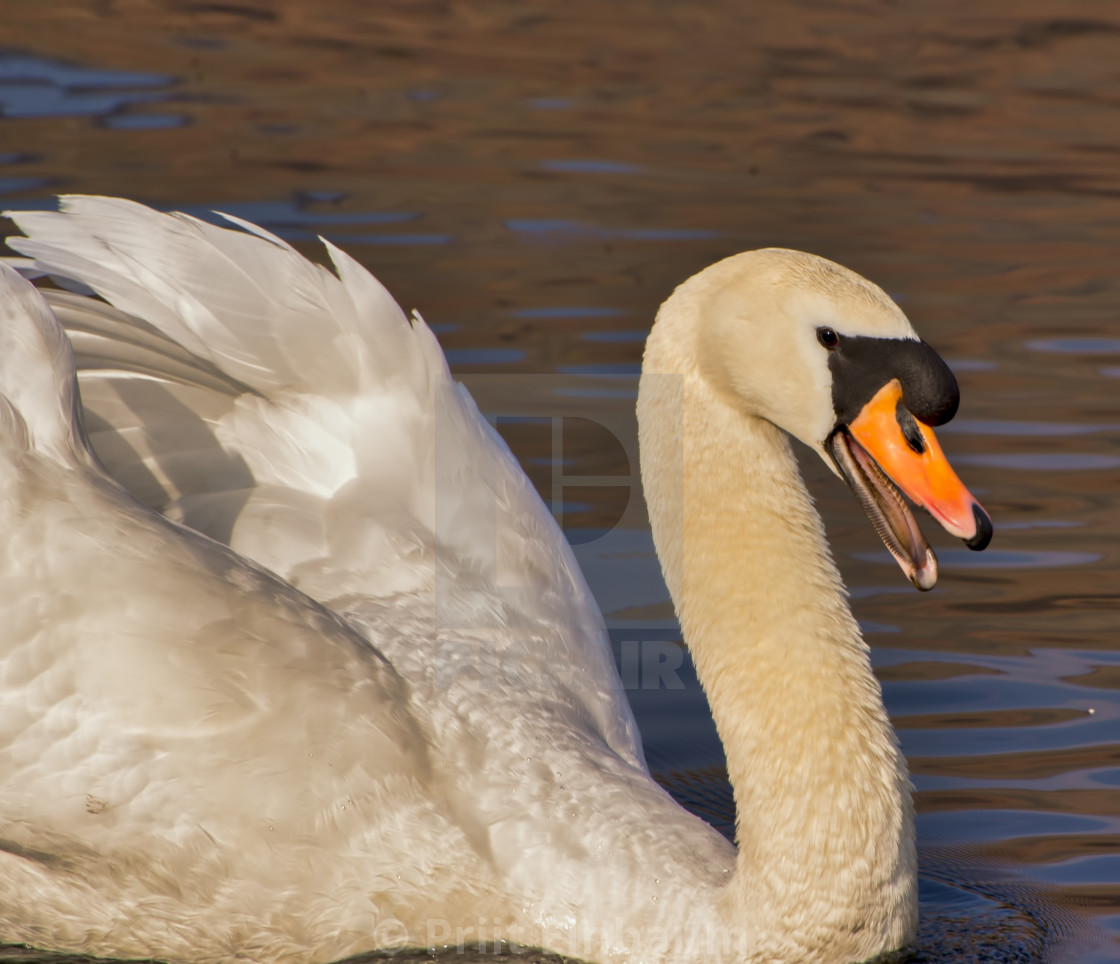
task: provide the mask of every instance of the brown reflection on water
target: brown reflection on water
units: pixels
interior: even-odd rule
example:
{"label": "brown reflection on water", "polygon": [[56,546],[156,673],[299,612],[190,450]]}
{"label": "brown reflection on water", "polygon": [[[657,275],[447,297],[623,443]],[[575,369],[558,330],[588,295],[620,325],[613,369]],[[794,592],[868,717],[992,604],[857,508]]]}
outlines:
{"label": "brown reflection on water", "polygon": [[1052,595],[1015,601],[999,602],[977,602],[960,604],[954,607],[959,612],[989,613],[993,614],[1023,612],[1044,612],[1056,610],[1063,610],[1081,615],[1092,611],[1103,611],[1107,613],[1120,613],[1120,596],[1108,594],[1093,595],[1081,593],[1069,595]]}
{"label": "brown reflection on water", "polygon": [[[1039,819],[1120,813],[1120,751],[1116,743],[1120,576],[1120,275],[1120,20],[1113,0],[965,0],[827,3],[814,0],[516,3],[204,0],[63,0],[6,5],[2,46],[65,62],[167,75],[156,99],[104,116],[0,118],[0,176],[41,182],[0,199],[13,202],[59,190],[122,194],[169,206],[291,201],[310,218],[300,244],[320,230],[371,266],[405,305],[421,308],[462,372],[555,372],[596,366],[634,372],[653,311],[677,283],[705,264],[738,250],[772,244],[803,248],[837,259],[884,285],[959,373],[961,417],[942,434],[945,450],[997,523],[990,552],[973,557],[923,523],[943,559],[941,583],[931,595],[912,593],[882,550],[850,496],[818,460],[803,463],[870,640],[904,741],[918,730],[946,733],[942,747],[911,756],[922,817],[948,815],[962,840],[980,813],[1008,809]],[[554,424],[497,421],[545,498],[567,504],[565,522],[582,530],[641,525],[641,502],[624,486],[556,486]],[[1111,834],[1061,830],[990,845],[1020,869],[1081,858],[1099,878],[1054,886],[1061,902],[1116,912],[1120,894],[1111,865],[1091,861],[1117,844]],[[626,474],[614,442],[594,427],[604,400],[562,421],[563,475],[588,479]],[[723,828],[729,827],[719,759],[687,759],[662,779]],[[993,727],[1015,727],[1022,741],[1013,752],[962,756],[960,740]],[[617,607],[612,618],[655,624],[673,615],[664,594]],[[400,216],[395,223],[316,224],[314,218],[375,212]],[[182,121],[143,130],[114,124],[160,115]],[[523,400],[516,392],[486,410],[514,414]],[[988,704],[961,706],[966,687],[981,687]]]}
{"label": "brown reflection on water", "polygon": [[1087,834],[1066,834],[1056,837],[1041,836],[1023,840],[1019,844],[1020,852],[1033,864],[1053,863],[1073,858],[1115,853],[1120,845],[1120,839],[1117,835]]}
{"label": "brown reflection on water", "polygon": [[1100,789],[1041,790],[1028,788],[1003,786],[964,789],[919,791],[916,798],[921,810],[927,813],[962,810],[1011,810],[1032,811],[1061,814],[1099,814],[1113,816],[1120,813],[1120,790]]}
{"label": "brown reflection on water", "polygon": [[1114,767],[1120,763],[1120,744],[1112,744],[1002,754],[997,757],[991,755],[973,756],[942,756],[935,758],[923,758],[913,757],[909,759],[911,771],[914,775],[1011,780],[1039,780],[1107,767]]}
{"label": "brown reflection on water", "polygon": [[880,682],[908,682],[921,681],[930,682],[980,674],[998,675],[999,671],[984,667],[961,663],[917,660],[897,665],[876,668],[876,675]]}
{"label": "brown reflection on water", "polygon": [[1120,667],[1108,665],[1109,666],[1092,666],[1089,672],[1081,675],[1065,677],[1066,682],[1099,689],[1120,689]]}
{"label": "brown reflection on water", "polygon": [[1082,711],[1054,708],[1025,708],[1012,710],[999,710],[965,713],[909,714],[895,717],[896,727],[900,729],[965,729],[1001,727],[1021,727],[1055,725],[1081,718],[1086,714]]}

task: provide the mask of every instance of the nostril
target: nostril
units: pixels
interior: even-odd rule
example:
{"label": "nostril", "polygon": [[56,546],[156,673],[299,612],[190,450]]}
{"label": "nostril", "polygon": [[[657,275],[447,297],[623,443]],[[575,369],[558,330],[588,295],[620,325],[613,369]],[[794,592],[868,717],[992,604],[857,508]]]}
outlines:
{"label": "nostril", "polygon": [[916,421],[900,398],[896,405],[895,416],[905,439],[912,451],[919,455],[923,454],[926,449],[925,441],[922,436]]}
{"label": "nostril", "polygon": [[980,551],[988,547],[993,535],[993,526],[990,518],[987,514],[979,505],[974,503],[972,507],[973,515],[976,526],[976,531],[973,537],[964,541],[966,545],[970,550]]}

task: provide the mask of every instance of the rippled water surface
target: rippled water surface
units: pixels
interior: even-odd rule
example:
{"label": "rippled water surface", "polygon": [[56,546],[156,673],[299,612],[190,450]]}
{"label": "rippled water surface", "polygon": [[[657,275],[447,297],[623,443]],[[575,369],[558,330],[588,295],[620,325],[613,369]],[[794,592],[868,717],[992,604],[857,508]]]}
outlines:
{"label": "rippled water surface", "polygon": [[0,203],[36,207],[59,191],[119,194],[196,213],[220,206],[312,249],[319,233],[346,247],[432,323],[450,357],[564,522],[609,621],[653,770],[678,798],[729,834],[734,820],[719,747],[656,567],[636,483],[632,406],[643,338],[659,301],[702,265],[745,248],[782,244],[841,260],[886,287],[956,370],[963,394],[960,416],[941,436],[948,453],[997,523],[992,549],[972,555],[926,525],[943,563],[939,588],[926,596],[910,590],[846,490],[817,461],[804,460],[915,778],[923,874],[923,929],[914,961],[1111,961],[1120,957],[1120,254],[1120,12],[1109,0],[919,0],[494,3],[103,0],[97,3],[7,4],[0,33]]}

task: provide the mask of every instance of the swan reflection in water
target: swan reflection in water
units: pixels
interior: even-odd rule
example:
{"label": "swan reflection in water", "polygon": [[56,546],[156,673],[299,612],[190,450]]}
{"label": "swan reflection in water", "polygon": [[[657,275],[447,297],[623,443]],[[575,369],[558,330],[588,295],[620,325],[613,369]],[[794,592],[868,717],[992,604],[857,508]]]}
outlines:
{"label": "swan reflection in water", "polygon": [[[352,258],[328,245],[334,273],[244,220],[224,228],[109,198],[68,198],[59,213],[15,213],[23,271],[67,279],[103,298],[36,289],[4,267],[0,300],[0,492],[4,548],[0,937],[54,950],[179,962],[334,960],[383,946],[428,946],[469,932],[603,962],[859,961],[908,945],[917,930],[917,879],[910,783],[864,644],[786,436],[800,438],[847,482],[908,578],[922,590],[934,585],[937,565],[901,492],[976,550],[987,544],[991,522],[947,465],[931,428],[955,414],[958,387],[948,369],[881,289],[838,265],[804,253],[770,248],[730,257],[683,283],[663,305],[648,341],[638,402],[642,476],[659,559],[725,749],[737,812],[737,847],[679,805],[650,777],[596,607],[561,533],[511,454],[450,375],[435,337]],[[539,668],[516,682],[442,671],[460,655]]]}

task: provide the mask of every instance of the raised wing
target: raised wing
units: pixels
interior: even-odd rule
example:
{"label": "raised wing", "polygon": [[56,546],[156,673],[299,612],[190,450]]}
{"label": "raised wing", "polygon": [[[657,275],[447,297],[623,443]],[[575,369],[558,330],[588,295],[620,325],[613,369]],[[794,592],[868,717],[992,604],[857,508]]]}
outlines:
{"label": "raised wing", "polygon": [[[617,677],[600,614],[562,535],[507,448],[450,375],[436,339],[417,314],[410,321],[382,285],[348,255],[327,244],[337,275],[307,260],[276,236],[234,217],[235,230],[113,198],[68,197],[57,212],[10,213],[27,237],[8,240],[40,270],[94,291],[104,302],[63,291],[48,294],[74,343],[87,426],[96,452],[113,476],[149,505],[233,547],[363,627],[398,666],[413,659],[413,682],[440,693],[451,662],[467,656],[472,673],[513,668],[524,699],[557,698],[596,729],[625,759],[641,764],[637,733]],[[423,610],[424,632],[397,634],[393,615]]]}

